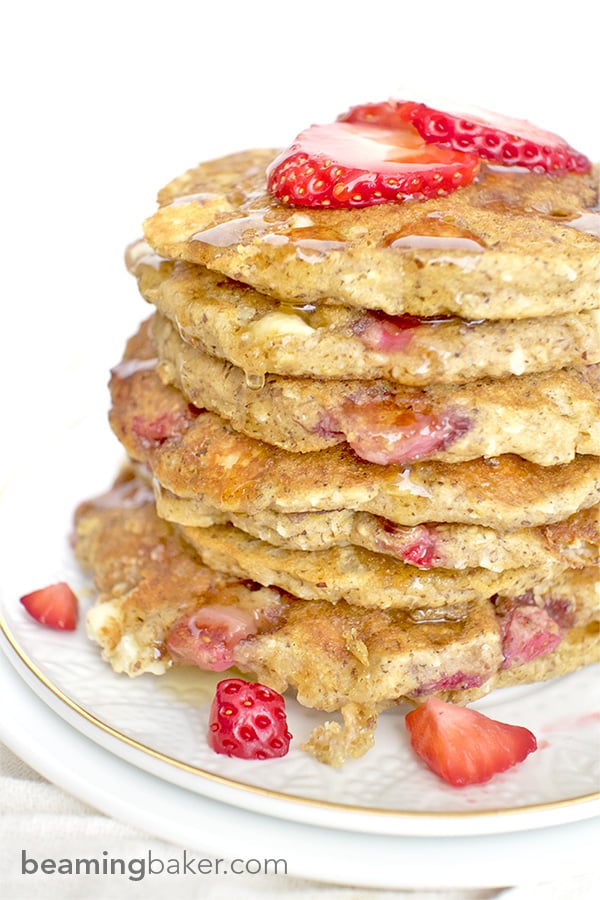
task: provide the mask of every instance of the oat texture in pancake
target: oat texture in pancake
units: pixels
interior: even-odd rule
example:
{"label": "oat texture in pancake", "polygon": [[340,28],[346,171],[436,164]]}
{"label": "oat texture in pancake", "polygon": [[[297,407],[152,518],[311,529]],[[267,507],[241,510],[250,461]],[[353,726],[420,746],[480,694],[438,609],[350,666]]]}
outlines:
{"label": "oat texture in pancake", "polygon": [[267,373],[326,379],[370,379],[384,377],[403,384],[422,386],[433,383],[459,383],[487,377],[502,377],[600,362],[600,312],[596,310],[572,311],[554,316],[474,321],[448,315],[422,319],[414,316],[390,316],[378,311],[359,310],[340,306],[304,303],[281,303],[203,267],[158,258],[144,252],[144,244],[131,247],[128,257],[143,296],[167,317],[189,343],[199,345],[209,353],[235,364],[256,381]]}
{"label": "oat texture in pancake", "polygon": [[322,302],[422,316],[453,314],[468,319],[521,318],[556,315],[600,306],[600,254],[598,240],[598,173],[543,177],[536,173],[484,165],[476,181],[444,197],[417,202],[390,203],[358,209],[300,209],[283,205],[267,192],[265,171],[275,154],[267,149],[245,152],[204,163],[178,177],[159,192],[159,209],[145,221],[145,237],[159,255],[205,265],[283,301]]}
{"label": "oat texture in pancake", "polygon": [[[159,674],[173,665],[198,664],[198,659],[182,651],[181,632],[206,606],[221,615],[245,616],[249,627],[229,649],[231,663],[279,690],[292,689],[301,703],[319,710],[342,711],[346,727],[341,731],[321,726],[306,746],[326,762],[341,763],[346,756],[359,755],[371,746],[378,711],[391,704],[436,693],[450,694],[457,703],[485,693],[494,685],[540,680],[567,672],[598,659],[597,616],[584,584],[548,586],[546,594],[498,597],[470,605],[465,620],[413,622],[404,612],[389,610],[358,610],[342,602],[335,606],[314,600],[301,601],[283,592],[235,580],[204,567],[193,552],[156,513],[147,489],[128,474],[109,493],[81,504],[75,515],[74,549],[81,562],[94,576],[99,596],[87,615],[87,629],[115,670],[135,677],[145,672]],[[518,639],[523,618],[546,629],[548,639],[542,652],[529,659]]]}
{"label": "oat texture in pancake", "polygon": [[[107,495],[84,503],[76,511],[74,547],[80,562],[93,573],[99,595],[87,617],[88,632],[116,672],[159,674],[174,665],[191,665],[221,673],[235,667],[319,711],[340,713],[343,721],[323,721],[302,745],[317,758],[335,765],[370,748],[381,710],[432,696],[464,704],[498,686],[535,682],[571,671],[599,659],[600,556],[600,169],[560,138],[510,119],[510,131],[438,112],[435,134],[422,134],[424,105],[392,101],[355,108],[333,124],[309,128],[275,161],[275,150],[251,150],[201,164],[164,187],[139,239],[128,247],[125,260],[153,314],[130,340],[110,379],[110,425],[128,457],[128,468]],[[440,140],[440,122],[453,132]]]}
{"label": "oat texture in pancake", "polygon": [[338,546],[308,552],[270,544],[247,534],[239,529],[225,526],[191,527],[178,525],[177,529],[190,544],[207,566],[241,578],[248,578],[266,586],[275,585],[304,599],[321,599],[335,604],[342,600],[359,607],[397,608],[415,611],[416,619],[426,618],[430,611],[448,618],[462,616],[467,603],[486,598],[495,593],[522,594],[530,590],[541,589],[565,571],[566,565],[550,558],[543,566],[510,568],[497,573],[489,569],[446,569],[438,567],[421,569],[385,554],[374,553],[352,545]]}
{"label": "oat texture in pancake", "polygon": [[539,571],[556,564],[573,568],[600,565],[600,506],[595,506],[581,511],[559,523],[510,531],[500,531],[476,525],[445,523],[426,523],[414,526],[402,526],[368,513],[339,510],[284,514],[265,509],[253,514],[225,513],[193,498],[180,499],[154,481],[156,509],[160,517],[175,524],[197,528],[229,524],[273,546],[306,551],[315,551],[351,545],[394,557],[419,568],[467,569],[482,568],[497,572],[522,567],[537,567]]}
{"label": "oat texture in pancake", "polygon": [[147,465],[160,485],[180,498],[194,498],[224,512],[252,514],[264,509],[287,513],[344,509],[373,513],[401,525],[446,522],[481,525],[506,531],[558,522],[600,501],[600,457],[578,456],[570,463],[554,466],[539,466],[512,454],[452,464],[434,461],[417,462],[413,465],[378,465],[361,460],[344,444],[309,454],[292,453],[235,432],[216,414],[191,408],[182,393],[162,383],[155,370],[156,361],[147,355],[137,336],[129,346],[125,361],[113,371],[111,382],[112,406],[109,421],[130,457]]}
{"label": "oat texture in pancake", "polygon": [[380,463],[409,463],[423,458],[454,462],[513,453],[541,465],[554,465],[571,461],[576,454],[600,455],[600,364],[527,376],[486,379],[462,385],[433,385],[420,389],[401,386],[389,380],[320,380],[269,375],[258,386],[242,370],[183,340],[169,319],[155,315],[152,330],[159,361],[158,371],[162,381],[179,389],[193,405],[218,413],[237,431],[294,452],[317,451],[346,441],[361,458]]}

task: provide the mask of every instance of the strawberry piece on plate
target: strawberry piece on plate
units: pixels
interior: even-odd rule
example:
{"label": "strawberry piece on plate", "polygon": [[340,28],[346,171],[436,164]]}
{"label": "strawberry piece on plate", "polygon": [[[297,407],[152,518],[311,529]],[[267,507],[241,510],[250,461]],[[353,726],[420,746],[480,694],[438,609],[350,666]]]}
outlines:
{"label": "strawberry piece on plate", "polygon": [[477,173],[480,164],[477,156],[426,143],[412,126],[404,121],[400,127],[386,128],[358,123],[338,122],[326,125],[314,125],[298,135],[293,144],[272,163],[267,173],[269,190],[283,202],[301,206],[334,208],[361,207],[390,202],[402,202],[408,199],[420,200],[446,195],[471,182]]}
{"label": "strawberry piece on plate", "polygon": [[490,780],[495,774],[504,771],[525,759],[529,754],[537,749],[537,743],[534,735],[524,727],[506,724],[490,718],[475,710],[457,706],[431,696],[425,703],[408,713],[405,721],[410,734],[411,744],[417,754],[434,773],[453,786],[461,786],[483,783]]}
{"label": "strawberry piece on plate", "polygon": [[473,154],[499,164],[524,167],[535,171],[562,174],[568,172],[585,173],[591,170],[591,162],[586,156],[573,148],[560,136],[541,129],[525,120],[513,118],[485,110],[474,109],[469,111],[442,110],[425,104],[409,101],[390,100],[380,103],[366,104],[354,107],[340,117],[339,121],[370,124],[388,128],[401,127],[408,121],[413,125],[425,142]]}
{"label": "strawberry piece on plate", "polygon": [[35,620],[48,627],[60,630],[74,630],[77,624],[78,612],[78,604],[77,597],[66,582],[60,582],[36,590],[21,597],[20,601],[28,612]]}
{"label": "strawberry piece on plate", "polygon": [[250,682],[237,678],[230,678],[219,682],[210,710],[208,740],[210,746],[217,753],[245,759],[263,759],[281,757],[287,754],[292,736],[288,730],[284,698],[277,692],[263,684]]}

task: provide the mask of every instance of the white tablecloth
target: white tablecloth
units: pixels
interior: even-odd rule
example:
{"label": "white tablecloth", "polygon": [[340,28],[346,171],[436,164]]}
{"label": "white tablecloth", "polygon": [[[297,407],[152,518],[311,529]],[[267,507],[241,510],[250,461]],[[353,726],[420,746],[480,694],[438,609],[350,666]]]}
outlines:
{"label": "white tablecloth", "polygon": [[[71,900],[95,900],[99,898],[143,898],[147,900],[172,896],[178,900],[250,900],[273,897],[296,900],[390,900],[401,898],[408,900],[568,900],[587,900],[597,896],[593,879],[575,877],[567,883],[510,888],[505,890],[391,891],[357,889],[321,884],[281,875],[236,875],[234,884],[231,876],[212,875],[190,878],[189,874],[154,874],[135,881],[122,874],[107,875],[42,873],[41,860],[108,857],[128,860],[147,859],[150,852],[155,859],[181,859],[182,848],[167,844],[98,812],[48,782],[0,743],[0,897],[4,900]],[[23,873],[23,850],[26,859]]]}

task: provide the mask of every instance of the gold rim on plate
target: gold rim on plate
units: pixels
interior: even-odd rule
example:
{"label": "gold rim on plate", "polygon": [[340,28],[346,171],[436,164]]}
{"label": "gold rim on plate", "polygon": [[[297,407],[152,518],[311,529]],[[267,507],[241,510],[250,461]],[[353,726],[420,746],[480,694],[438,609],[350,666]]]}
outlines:
{"label": "gold rim on plate", "polygon": [[21,646],[11,631],[0,610],[0,629],[10,646],[21,662],[47,690],[74,712],[90,724],[121,743],[162,763],[227,788],[244,791],[272,800],[295,803],[314,808],[324,809],[341,813],[366,814],[385,818],[404,817],[418,819],[436,818],[466,820],[476,818],[520,814],[524,815],[554,810],[600,800],[600,790],[571,798],[518,807],[464,811],[442,811],[396,810],[365,806],[347,805],[331,801],[315,799],[281,792],[246,783],[211,772],[157,750],[120,731],[88,711],[49,680]]}

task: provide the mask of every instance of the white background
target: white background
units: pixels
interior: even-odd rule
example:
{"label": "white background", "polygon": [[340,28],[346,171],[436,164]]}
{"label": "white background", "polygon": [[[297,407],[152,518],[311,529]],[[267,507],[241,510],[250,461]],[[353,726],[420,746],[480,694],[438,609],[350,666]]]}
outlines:
{"label": "white background", "polygon": [[[33,449],[41,466],[45,441],[85,408],[105,408],[108,370],[118,360],[126,338],[149,312],[122,264],[124,246],[139,235],[142,220],[154,210],[156,192],[166,181],[205,158],[254,146],[286,145],[308,123],[328,121],[354,103],[422,93],[442,95],[530,120],[561,135],[590,156],[600,160],[598,32],[598,4],[510,1],[500,3],[405,0],[276,2],[232,0],[98,3],[14,1],[0,21],[2,106],[1,166],[2,292],[0,371],[2,398],[1,483],[28,449]],[[93,451],[79,464],[93,466]]]}
{"label": "white background", "polygon": [[[478,0],[336,0],[193,0],[123,0],[93,4],[84,0],[7,0],[0,15],[0,167],[1,312],[0,317],[0,488],[23,463],[44,468],[46,444],[67,432],[87,409],[105,414],[109,368],[118,361],[124,342],[148,312],[122,262],[125,245],[140,235],[142,220],[154,211],[156,190],[181,171],[209,157],[250,147],[286,145],[306,124],[329,121],[352,104],[396,96],[443,95],[526,119],[558,133],[595,160],[600,160],[598,3],[527,0],[488,3]],[[64,471],[47,470],[48,481],[69,477],[70,467],[80,466],[95,487],[98,451],[90,446],[87,458],[68,458]],[[31,554],[37,553],[25,533],[15,533],[13,546],[0,547],[0,559],[17,557],[26,579]],[[23,496],[32,518],[45,497]]]}

